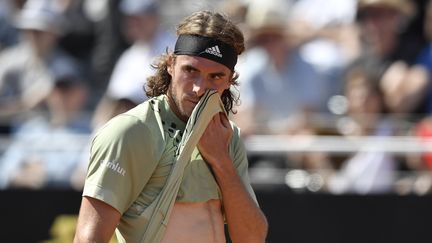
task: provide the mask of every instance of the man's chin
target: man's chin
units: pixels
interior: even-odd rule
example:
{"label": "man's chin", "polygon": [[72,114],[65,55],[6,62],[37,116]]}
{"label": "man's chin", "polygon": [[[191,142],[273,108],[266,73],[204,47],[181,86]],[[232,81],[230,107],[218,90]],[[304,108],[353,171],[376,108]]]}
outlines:
{"label": "man's chin", "polygon": [[190,115],[191,116],[193,109],[181,109],[180,111],[180,115],[184,118],[182,119],[189,119]]}
{"label": "man's chin", "polygon": [[192,115],[192,111],[183,113],[184,115],[185,116],[188,118]]}
{"label": "man's chin", "polygon": [[196,104],[190,104],[192,105],[188,105],[186,108],[185,106],[182,112],[185,116],[190,117],[193,111],[196,106]]}

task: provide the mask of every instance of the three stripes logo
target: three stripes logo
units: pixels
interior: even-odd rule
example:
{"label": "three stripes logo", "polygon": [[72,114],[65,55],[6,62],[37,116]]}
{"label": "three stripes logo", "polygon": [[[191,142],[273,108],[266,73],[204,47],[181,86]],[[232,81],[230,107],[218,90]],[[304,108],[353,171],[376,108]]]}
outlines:
{"label": "three stripes logo", "polygon": [[215,45],[217,46],[207,48],[205,51],[205,52],[216,56],[222,58],[222,55],[219,49],[218,45]]}

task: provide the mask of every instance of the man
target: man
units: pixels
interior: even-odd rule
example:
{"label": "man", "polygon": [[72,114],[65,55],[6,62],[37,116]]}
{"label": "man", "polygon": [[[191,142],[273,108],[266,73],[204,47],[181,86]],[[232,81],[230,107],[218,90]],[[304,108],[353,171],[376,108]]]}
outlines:
{"label": "man", "polygon": [[[141,242],[148,220],[144,217],[146,209],[160,193],[175,161],[175,154],[187,121],[200,98],[209,89],[217,90],[227,112],[231,111],[236,99],[230,91],[230,85],[237,85],[234,69],[238,55],[244,51],[244,39],[242,34],[234,24],[219,14],[206,11],[193,13],[180,23],[177,29],[178,38],[174,52],[162,56],[157,66],[157,74],[148,79],[146,92],[150,99],[133,109],[112,119],[98,133],[93,142],[89,169],[84,189],[75,242],[108,242],[115,230],[119,242]],[[239,129],[231,125],[225,114],[218,113],[211,120],[192,155],[186,168],[176,201],[170,216],[162,242],[225,242],[224,229],[224,222],[228,223],[228,228],[232,242],[264,242],[267,231],[267,223],[265,217],[259,208],[247,177],[247,160],[245,151],[240,141]]]}

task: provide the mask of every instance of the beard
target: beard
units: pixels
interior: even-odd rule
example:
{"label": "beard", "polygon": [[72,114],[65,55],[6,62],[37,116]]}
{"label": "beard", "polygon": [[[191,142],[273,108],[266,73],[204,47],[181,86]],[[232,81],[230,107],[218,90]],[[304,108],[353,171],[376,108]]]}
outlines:
{"label": "beard", "polygon": [[171,86],[167,94],[171,108],[176,115],[181,119],[185,121],[189,120],[188,119],[191,115],[194,108],[200,99],[196,97],[196,96],[192,94],[188,95],[188,94],[179,95],[175,92],[174,91]]}

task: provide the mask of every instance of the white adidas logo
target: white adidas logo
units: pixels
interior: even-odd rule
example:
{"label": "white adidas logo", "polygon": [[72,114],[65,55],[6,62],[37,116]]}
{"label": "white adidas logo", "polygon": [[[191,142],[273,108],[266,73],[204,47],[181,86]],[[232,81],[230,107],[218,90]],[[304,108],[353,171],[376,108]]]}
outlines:
{"label": "white adidas logo", "polygon": [[211,47],[206,49],[205,52],[219,57],[222,58],[222,55],[220,51],[218,46],[217,45],[213,47]]}

